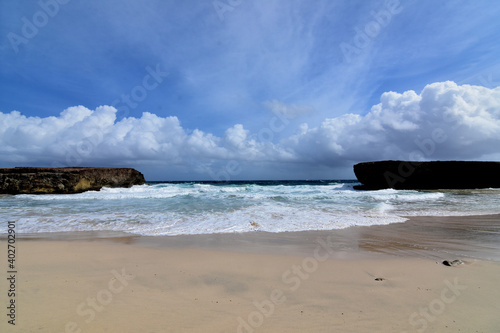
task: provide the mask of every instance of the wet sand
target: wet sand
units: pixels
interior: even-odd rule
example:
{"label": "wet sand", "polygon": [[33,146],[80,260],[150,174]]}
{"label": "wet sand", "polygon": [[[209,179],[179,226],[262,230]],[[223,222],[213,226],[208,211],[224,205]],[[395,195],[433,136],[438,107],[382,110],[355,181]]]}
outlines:
{"label": "wet sand", "polygon": [[[114,233],[65,233],[41,235],[26,235],[16,240],[16,326],[7,323],[9,281],[2,278],[0,300],[5,306],[0,332],[459,332],[500,332],[498,278],[500,274],[500,216],[493,215],[465,217],[417,217],[407,222],[383,226],[357,227],[333,231],[286,233],[275,234],[260,232],[240,234],[160,237],[143,237]],[[4,271],[7,271],[7,243],[4,237],[0,242],[1,254],[5,260]],[[462,259],[464,264],[448,268],[441,263],[445,259]]]}

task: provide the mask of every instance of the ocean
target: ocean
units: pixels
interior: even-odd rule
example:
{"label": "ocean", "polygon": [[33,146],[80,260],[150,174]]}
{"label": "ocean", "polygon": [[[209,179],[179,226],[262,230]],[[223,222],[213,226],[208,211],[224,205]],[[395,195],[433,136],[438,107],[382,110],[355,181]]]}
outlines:
{"label": "ocean", "polygon": [[0,214],[3,221],[16,221],[17,233],[31,233],[89,231],[117,231],[131,234],[152,236],[249,232],[256,231],[276,232],[341,229],[352,226],[366,226],[405,222],[411,216],[456,216],[498,214],[500,206],[500,189],[428,191],[395,190],[359,191],[353,188],[359,182],[352,180],[324,180],[320,181],[251,181],[221,182],[154,182],[129,188],[110,188],[69,195],[21,195],[0,197]]}

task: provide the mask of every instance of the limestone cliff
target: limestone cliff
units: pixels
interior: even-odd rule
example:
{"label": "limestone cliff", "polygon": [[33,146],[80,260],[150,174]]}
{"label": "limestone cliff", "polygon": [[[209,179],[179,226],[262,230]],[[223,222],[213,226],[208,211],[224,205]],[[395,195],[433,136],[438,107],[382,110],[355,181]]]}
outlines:
{"label": "limestone cliff", "polygon": [[133,185],[141,185],[145,183],[144,176],[137,170],[130,168],[107,168],[85,167],[48,168],[28,167],[17,167],[15,168],[0,168],[0,194],[65,194],[78,193],[90,190],[99,190],[103,187],[129,187]]}
{"label": "limestone cliff", "polygon": [[400,189],[463,189],[486,188],[500,188],[500,162],[458,161],[432,161],[426,162],[389,160],[385,161],[366,162],[354,165],[354,171],[357,178],[363,185],[355,188],[368,190],[389,188]]}

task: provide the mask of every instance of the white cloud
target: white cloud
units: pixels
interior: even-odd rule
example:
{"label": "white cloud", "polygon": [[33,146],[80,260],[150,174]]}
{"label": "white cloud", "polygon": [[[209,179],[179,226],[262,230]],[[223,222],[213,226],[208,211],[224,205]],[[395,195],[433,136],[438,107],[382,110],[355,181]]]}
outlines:
{"label": "white cloud", "polygon": [[[221,138],[196,128],[192,131],[182,127],[177,117],[162,117],[146,112],[139,118],[126,118],[116,122],[116,109],[109,106],[101,106],[92,111],[82,106],[71,107],[65,110],[57,117],[25,117],[20,112],[0,113],[0,153],[4,165],[34,165],[57,166],[80,165],[119,165],[180,166],[190,172],[214,172],[226,163],[231,162],[231,170],[238,170],[240,178],[245,178],[245,167],[255,173],[255,166],[262,165],[273,168],[296,162],[305,173],[319,166],[347,166],[358,161],[402,158],[447,159],[464,159],[499,158],[498,147],[500,143],[500,87],[492,89],[477,86],[459,85],[452,82],[441,82],[427,85],[420,94],[410,90],[403,93],[389,92],[382,94],[379,104],[373,106],[366,115],[348,114],[336,118],[326,119],[319,126],[310,128],[306,123],[300,125],[295,134],[279,142],[262,142],[239,123],[228,129]],[[288,107],[277,101],[268,102],[270,108],[278,110],[282,116],[299,115],[304,109],[296,106]],[[266,169],[259,171],[265,179]]]}
{"label": "white cloud", "polygon": [[500,87],[495,89],[465,85],[459,86],[453,82],[441,82],[426,86],[420,95],[411,90],[403,93],[388,92],[381,95],[381,103],[372,107],[370,112],[364,116],[349,114],[331,119],[325,119],[319,127],[306,130],[282,143],[293,148],[297,155],[306,155],[320,163],[338,164],[344,161],[352,161],[386,159],[409,159],[413,158],[430,159],[481,159],[485,154],[495,154],[500,143]]}

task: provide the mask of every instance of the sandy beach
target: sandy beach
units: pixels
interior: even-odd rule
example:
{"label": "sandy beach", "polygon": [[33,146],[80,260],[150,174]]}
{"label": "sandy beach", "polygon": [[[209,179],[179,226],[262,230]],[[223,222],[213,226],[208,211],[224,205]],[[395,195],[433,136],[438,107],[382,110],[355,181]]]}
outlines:
{"label": "sandy beach", "polygon": [[[8,307],[9,273],[0,284],[4,314],[0,326],[2,332],[348,332],[500,332],[500,293],[497,280],[500,275],[499,215],[464,217],[416,217],[407,222],[382,226],[356,227],[335,231],[283,233],[277,234],[258,232],[238,234],[161,237],[145,237],[100,233],[45,234],[18,236],[16,240],[15,325],[9,324]],[[5,237],[0,242],[0,252],[5,260],[3,271],[7,272],[7,241]],[[465,263],[453,267],[444,266],[441,261],[459,259]]]}

